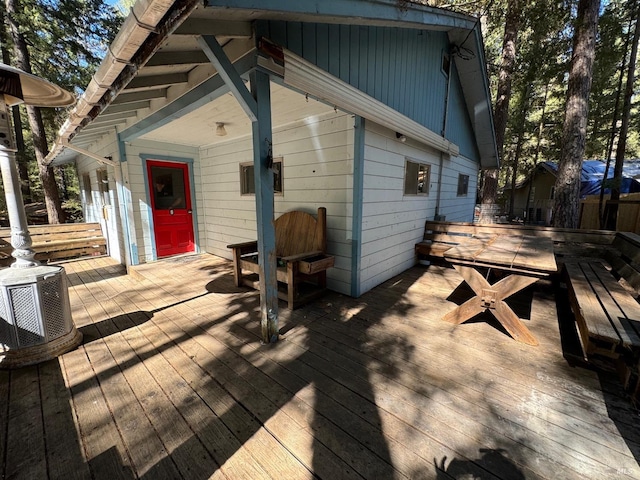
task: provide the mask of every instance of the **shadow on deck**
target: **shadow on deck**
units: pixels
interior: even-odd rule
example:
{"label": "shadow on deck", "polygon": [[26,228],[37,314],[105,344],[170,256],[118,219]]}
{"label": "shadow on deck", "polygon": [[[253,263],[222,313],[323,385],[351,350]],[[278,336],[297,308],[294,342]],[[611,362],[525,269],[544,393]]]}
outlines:
{"label": "shadow on deck", "polygon": [[576,358],[565,291],[543,281],[513,297],[513,306],[541,342],[538,348],[515,343],[498,325],[483,315],[455,328],[439,319],[466,295],[456,271],[440,266],[414,267],[355,300],[335,293],[293,312],[281,310],[281,342],[260,346],[258,293],[234,287],[230,262],[207,255],[171,259],[139,267],[135,277],[126,275],[106,257],[67,263],[74,320],[85,336],[81,347],[52,362],[9,372],[0,371],[0,451],[4,457],[0,478],[258,478],[484,478],[640,478],[640,421],[610,371],[595,372],[566,360]]}

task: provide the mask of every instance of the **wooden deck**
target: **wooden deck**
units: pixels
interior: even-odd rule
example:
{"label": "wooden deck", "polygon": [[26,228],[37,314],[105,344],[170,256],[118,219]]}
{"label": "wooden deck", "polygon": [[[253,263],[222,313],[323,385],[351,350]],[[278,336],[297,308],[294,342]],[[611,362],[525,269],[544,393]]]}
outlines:
{"label": "wooden deck", "polygon": [[274,345],[260,346],[257,292],[234,287],[231,262],[208,255],[179,257],[139,267],[134,275],[125,275],[121,267],[105,257],[66,263],[74,320],[85,336],[82,346],[58,359],[33,367],[0,372],[0,479],[45,478],[250,479],[434,478],[531,479],[640,479],[640,418],[621,391],[615,375],[570,365],[566,358],[576,340],[565,288],[556,292],[552,283],[545,280],[520,293],[513,306],[539,340],[538,348],[517,343],[487,317],[455,327],[440,320],[471,292],[457,287],[461,279],[454,269],[437,266],[413,268],[357,299],[331,294],[294,312],[281,311],[282,340]]}

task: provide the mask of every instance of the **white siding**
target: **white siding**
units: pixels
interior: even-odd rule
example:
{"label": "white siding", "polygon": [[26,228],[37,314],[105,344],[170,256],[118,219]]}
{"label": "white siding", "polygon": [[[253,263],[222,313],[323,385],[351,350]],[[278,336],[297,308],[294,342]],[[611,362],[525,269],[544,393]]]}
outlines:
{"label": "white siding", "polygon": [[[125,252],[123,232],[121,226],[121,211],[116,180],[117,173],[113,167],[102,164],[91,158],[79,154],[76,164],[81,188],[81,196],[83,207],[84,222],[99,222],[108,243],[108,251],[109,255],[120,262],[125,263]],[[92,150],[97,155],[105,157],[110,156],[117,161],[117,143],[115,135],[109,135],[102,138]],[[100,193],[98,182],[97,173],[101,169],[105,169],[108,176],[108,189],[109,201],[106,205]],[[86,198],[88,188],[83,184],[83,174],[88,174],[90,181],[90,188],[91,200]]]}
{"label": "white siding", "polygon": [[[425,220],[435,216],[440,158],[439,152],[409,139],[404,143],[397,139],[395,132],[367,121],[365,131],[365,152],[360,292],[365,292],[414,265],[415,261],[414,245],[422,239]],[[450,160],[445,158],[443,166],[440,214],[447,214],[447,220],[460,221],[470,221],[473,217],[477,170],[477,165],[465,159],[458,157]],[[431,166],[429,192],[428,196],[404,195],[405,160],[407,157]],[[469,194],[465,197],[457,197],[458,172],[469,174]]]}
{"label": "white siding", "polygon": [[[477,183],[479,169],[479,165],[475,162],[462,157],[453,157],[449,160],[445,158],[443,167],[442,184],[440,207],[440,214],[445,216],[447,221],[464,222],[472,222],[474,209],[476,203]],[[458,180],[459,174],[464,174],[469,176],[468,194],[464,196],[457,196]]]}
{"label": "white siding", "polygon": [[[353,154],[353,120],[350,115],[332,112],[318,117],[311,117],[286,125],[273,128],[273,157],[283,157],[283,194],[275,197],[275,217],[291,210],[303,210],[313,214],[322,206],[327,208],[328,252],[336,256],[336,267],[328,271],[328,286],[334,291],[350,294],[351,244],[351,213]],[[253,162],[252,138],[248,136],[224,143],[202,148],[200,152],[202,189],[204,249],[208,252],[226,258],[232,258],[228,244],[256,239],[255,197],[240,195],[239,163]]]}

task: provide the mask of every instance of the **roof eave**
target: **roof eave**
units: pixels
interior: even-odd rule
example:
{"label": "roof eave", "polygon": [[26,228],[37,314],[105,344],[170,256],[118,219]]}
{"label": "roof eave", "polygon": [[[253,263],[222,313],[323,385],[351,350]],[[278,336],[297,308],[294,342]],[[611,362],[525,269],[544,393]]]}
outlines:
{"label": "roof eave", "polygon": [[472,29],[475,22],[474,18],[464,14],[428,6],[423,4],[407,2],[400,3],[396,0],[334,0],[312,1],[270,0],[235,0],[231,3],[227,0],[206,0],[206,7],[219,10],[222,15],[229,17],[240,16],[246,20],[265,19],[325,23],[357,24],[401,27],[406,28],[438,28],[444,30],[459,28]]}

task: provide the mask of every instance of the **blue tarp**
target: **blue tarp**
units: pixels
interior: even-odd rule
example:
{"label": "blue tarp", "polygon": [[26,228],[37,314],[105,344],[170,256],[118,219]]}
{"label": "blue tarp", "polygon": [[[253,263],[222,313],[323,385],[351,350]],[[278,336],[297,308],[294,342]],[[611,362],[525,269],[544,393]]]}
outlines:
{"label": "blue tarp", "polygon": [[[591,195],[599,195],[601,184],[604,174],[606,163],[598,160],[583,160],[581,179],[581,190],[580,194],[581,198]],[[623,168],[623,176],[621,188],[621,193],[633,193],[640,192],[640,160],[625,160]],[[550,162],[544,162],[547,168],[555,173],[557,172],[557,164]],[[614,177],[614,168],[615,162],[612,161],[608,171],[607,178],[610,179]],[[606,188],[604,193],[609,195],[610,189]]]}

